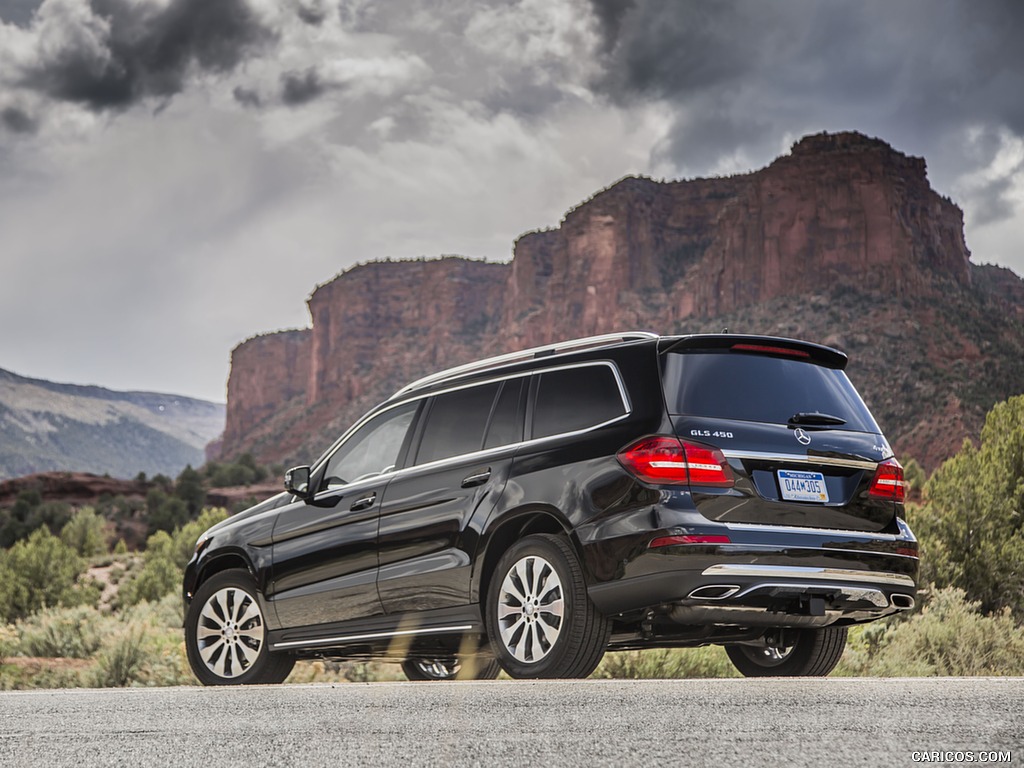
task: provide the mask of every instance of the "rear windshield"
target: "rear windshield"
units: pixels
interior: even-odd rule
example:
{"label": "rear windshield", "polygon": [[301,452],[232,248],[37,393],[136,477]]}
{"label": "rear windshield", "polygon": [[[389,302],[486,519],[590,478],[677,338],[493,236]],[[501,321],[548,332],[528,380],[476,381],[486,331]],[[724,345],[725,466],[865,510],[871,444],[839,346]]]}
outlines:
{"label": "rear windshield", "polygon": [[722,351],[723,352],[673,353],[665,354],[663,379],[667,405],[671,414],[785,424],[797,413],[821,413],[845,419],[846,423],[832,428],[852,431],[880,433],[877,424],[844,372],[806,362],[766,356]]}

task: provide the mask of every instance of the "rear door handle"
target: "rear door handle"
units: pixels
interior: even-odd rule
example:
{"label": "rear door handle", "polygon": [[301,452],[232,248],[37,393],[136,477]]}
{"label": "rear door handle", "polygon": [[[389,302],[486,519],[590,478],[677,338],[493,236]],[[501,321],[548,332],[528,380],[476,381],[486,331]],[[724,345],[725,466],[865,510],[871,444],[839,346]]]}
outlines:
{"label": "rear door handle", "polygon": [[370,494],[354,501],[350,508],[353,511],[357,511],[367,509],[372,506],[376,498],[375,492],[371,492]]}
{"label": "rear door handle", "polygon": [[486,469],[468,476],[462,480],[461,487],[466,488],[482,485],[490,478],[491,474],[490,468]]}

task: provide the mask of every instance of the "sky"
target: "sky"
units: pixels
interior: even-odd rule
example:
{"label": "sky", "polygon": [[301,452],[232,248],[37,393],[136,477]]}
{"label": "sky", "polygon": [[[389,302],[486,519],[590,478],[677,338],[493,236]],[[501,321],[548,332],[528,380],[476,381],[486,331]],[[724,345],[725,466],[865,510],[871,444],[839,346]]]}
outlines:
{"label": "sky", "polygon": [[974,262],[1000,264],[1024,275],[1024,2],[1009,0],[248,0],[0,0],[0,368],[36,378],[224,400],[231,348],[252,335],[310,324],[305,302],[313,289],[359,261],[446,256],[509,260],[518,234],[557,225],[565,211],[626,174],[671,179],[742,173],[765,166],[808,133],[856,130],[926,159],[932,186],[962,207]]}

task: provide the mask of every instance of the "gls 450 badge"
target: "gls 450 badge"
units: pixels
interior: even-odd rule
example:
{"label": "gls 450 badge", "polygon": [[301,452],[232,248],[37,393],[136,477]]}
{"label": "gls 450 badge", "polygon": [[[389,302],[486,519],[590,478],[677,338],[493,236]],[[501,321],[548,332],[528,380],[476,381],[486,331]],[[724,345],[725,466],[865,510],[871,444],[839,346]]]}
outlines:
{"label": "gls 450 badge", "polygon": [[707,437],[726,439],[732,439],[735,435],[730,431],[711,430],[703,429],[691,429],[689,434],[693,437],[700,437],[709,438]]}

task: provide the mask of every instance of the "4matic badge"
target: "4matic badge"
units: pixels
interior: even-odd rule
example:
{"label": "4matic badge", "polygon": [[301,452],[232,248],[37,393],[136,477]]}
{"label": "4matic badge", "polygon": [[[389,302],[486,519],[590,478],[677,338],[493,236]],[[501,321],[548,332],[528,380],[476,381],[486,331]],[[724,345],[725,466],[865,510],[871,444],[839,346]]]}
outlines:
{"label": "4matic badge", "polygon": [[805,445],[809,445],[811,441],[811,438],[802,428],[798,428],[794,431],[794,435],[800,444]]}

